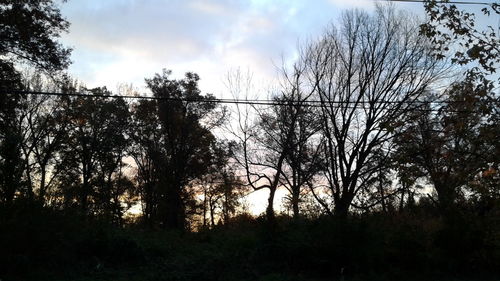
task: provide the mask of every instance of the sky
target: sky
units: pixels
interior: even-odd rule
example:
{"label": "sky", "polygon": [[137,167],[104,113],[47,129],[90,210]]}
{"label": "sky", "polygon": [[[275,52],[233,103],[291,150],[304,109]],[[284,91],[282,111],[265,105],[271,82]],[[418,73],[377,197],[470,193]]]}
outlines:
{"label": "sky", "polygon": [[[73,48],[72,57],[73,64],[69,68],[69,73],[90,87],[106,86],[113,91],[121,84],[131,84],[141,90],[145,89],[144,79],[152,77],[164,69],[172,69],[174,77],[180,78],[188,71],[197,72],[201,78],[200,89],[205,93],[211,93],[218,97],[227,97],[224,82],[228,73],[240,69],[252,73],[253,82],[264,87],[274,80],[280,65],[293,62],[299,46],[320,36],[330,24],[334,24],[344,10],[356,8],[372,11],[379,0],[105,0],[70,0],[60,5],[63,16],[71,23],[69,32],[61,37],[62,44]],[[394,2],[396,7],[424,17],[422,4]],[[479,15],[479,5],[462,5],[458,7],[476,10]],[[488,19],[493,27],[500,23],[500,18]]]}
{"label": "sky", "polygon": [[[276,77],[277,70],[283,62],[288,63],[293,60],[298,46],[308,40],[316,38],[346,9],[353,8],[373,9],[375,1],[371,0],[168,0],[71,0],[61,5],[62,13],[71,24],[70,31],[62,37],[62,43],[73,48],[72,61],[69,72],[90,87],[105,86],[114,91],[120,83],[132,84],[139,89],[144,89],[144,78],[151,77],[165,68],[173,70],[173,76],[181,78],[187,70],[200,74],[200,88],[204,93],[209,92],[221,98],[225,91],[224,80],[228,72],[240,69],[251,72],[255,83],[266,85]],[[409,4],[403,6],[421,6]]]}
{"label": "sky", "polygon": [[[69,32],[61,37],[62,44],[73,48],[69,73],[88,87],[105,86],[113,92],[122,84],[131,84],[141,92],[146,92],[144,80],[165,69],[172,69],[174,78],[181,78],[188,70],[200,75],[200,88],[203,93],[211,93],[220,98],[230,98],[224,82],[228,74],[238,69],[251,73],[255,84],[265,88],[272,84],[282,63],[289,64],[296,58],[298,46],[319,37],[329,25],[334,23],[345,9],[360,8],[371,12],[375,7],[376,0],[105,0],[70,0],[60,5],[62,14],[71,24]],[[265,191],[249,194],[249,202],[263,202],[252,207],[252,212],[259,213],[265,209]],[[395,3],[396,8],[408,10],[423,17],[423,8],[421,3]],[[285,192],[279,192],[278,197],[282,197]]]}

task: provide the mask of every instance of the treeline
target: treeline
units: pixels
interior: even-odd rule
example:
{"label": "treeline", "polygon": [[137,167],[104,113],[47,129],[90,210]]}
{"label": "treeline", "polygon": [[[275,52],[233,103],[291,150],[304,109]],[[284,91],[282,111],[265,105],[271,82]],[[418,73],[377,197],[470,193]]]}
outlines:
{"label": "treeline", "polygon": [[[217,139],[209,130],[225,119],[224,108],[213,102],[203,102],[213,100],[212,95],[202,96],[197,85],[199,79],[196,74],[187,73],[185,79],[177,80],[169,78],[170,72],[166,71],[146,81],[155,99],[142,99],[136,102],[128,102],[103,88],[87,89],[66,78],[59,87],[53,86],[40,75],[35,74],[21,81],[19,89],[11,91],[8,97],[16,97],[16,110],[6,117],[5,140],[2,144],[2,204],[9,206],[16,200],[25,200],[44,206],[60,209],[77,209],[83,214],[97,217],[121,225],[127,210],[140,202],[144,211],[143,218],[148,225],[156,224],[179,229],[185,229],[188,217],[200,215],[200,210],[204,211],[205,225],[208,217],[221,216],[226,219],[235,212],[241,182],[236,179],[234,169],[228,165],[232,144]],[[202,202],[195,200],[199,194],[204,194]],[[54,91],[63,95],[50,96]]]}
{"label": "treeline", "polygon": [[[500,42],[494,31],[482,32],[474,29],[474,17],[450,4],[428,1],[424,3],[429,19],[424,24],[411,15],[388,6],[380,6],[371,14],[359,10],[345,12],[338,25],[332,26],[318,39],[300,49],[298,59],[290,67],[283,67],[278,85],[269,94],[269,101],[252,102],[251,81],[240,72],[228,76],[228,90],[235,98],[246,103],[224,104],[210,94],[202,94],[198,87],[199,76],[188,72],[183,79],[173,79],[168,69],[145,80],[151,98],[124,99],[138,93],[125,86],[117,96],[105,88],[89,89],[60,72],[68,66],[70,50],[57,43],[56,37],[70,26],[51,1],[10,1],[0,6],[2,24],[0,48],[0,224],[14,229],[14,233],[24,233],[19,221],[42,210],[40,217],[64,222],[61,231],[78,237],[75,222],[61,219],[70,216],[93,231],[96,222],[122,227],[133,225],[140,229],[199,230],[201,237],[244,235],[236,229],[220,232],[216,225],[254,227],[265,234],[235,243],[234,248],[248,251],[242,245],[259,245],[262,251],[270,250],[260,262],[257,251],[248,259],[224,251],[226,259],[258,264],[258,270],[306,270],[302,264],[331,266],[337,275],[345,269],[358,272],[381,271],[385,257],[395,262],[404,255],[397,243],[411,243],[414,252],[400,267],[447,267],[450,271],[471,263],[476,269],[493,270],[499,264],[500,208],[500,121],[498,83],[494,75],[500,60]],[[112,244],[113,239],[92,237],[79,242],[73,237],[63,240],[81,250],[97,241],[110,245],[107,252],[94,244],[98,259],[121,256],[122,247],[133,249],[131,259],[155,258],[142,253],[138,244]],[[269,190],[266,213],[257,221],[244,213],[241,199],[252,191]],[[285,208],[292,216],[277,217],[275,196],[278,189],[287,190]],[[140,204],[142,212],[135,221],[127,221],[128,212]],[[495,3],[482,11],[486,14],[499,13],[499,6]],[[23,63],[37,70],[24,74],[18,69]],[[458,257],[457,247],[462,247],[467,257]],[[191,270],[189,265],[181,265],[182,270]],[[430,250],[429,257],[418,254]],[[35,15],[41,21],[30,21]],[[316,237],[307,233],[309,227]]]}
{"label": "treeline", "polygon": [[[50,40],[53,56],[38,56],[40,46],[5,44],[4,52],[12,60],[2,60],[2,132],[0,169],[2,177],[0,184],[2,204],[8,205],[17,200],[26,200],[59,209],[76,208],[85,214],[122,224],[125,212],[135,204],[142,204],[144,223],[186,230],[200,214],[204,225],[227,221],[235,212],[244,192],[268,188],[269,194],[266,216],[270,222],[274,217],[274,196],[278,188],[289,190],[288,203],[295,218],[299,218],[304,204],[318,214],[346,217],[350,212],[399,211],[419,200],[431,200],[442,215],[455,212],[461,203],[474,201],[485,210],[491,209],[498,198],[498,97],[487,74],[494,72],[498,56],[494,56],[497,41],[489,36],[487,57],[469,51],[469,60],[478,61],[480,66],[469,69],[457,68],[436,49],[436,37],[424,36],[422,30],[433,29],[428,25],[420,25],[412,16],[389,7],[378,7],[373,15],[358,11],[345,12],[338,28],[333,26],[321,38],[302,49],[299,58],[291,67],[282,69],[280,87],[271,93],[268,104],[222,106],[213,95],[203,95],[198,88],[199,76],[188,72],[184,79],[171,79],[169,70],[145,80],[152,99],[125,100],[104,88],[87,89],[66,76],[48,76],[41,71],[24,76],[14,69],[13,61],[32,56],[32,63],[49,64],[45,69],[63,69],[67,64],[69,51]],[[248,98],[249,81],[238,72],[228,77],[228,89],[235,97]],[[233,141],[223,141],[213,136],[213,128],[225,128]],[[67,22],[58,15],[53,30],[67,28]],[[419,189],[433,190],[433,194],[419,198]],[[12,29],[29,31],[30,26],[17,26],[13,23]],[[128,95],[137,94],[125,87],[122,91]],[[454,80],[449,73],[461,77]]]}

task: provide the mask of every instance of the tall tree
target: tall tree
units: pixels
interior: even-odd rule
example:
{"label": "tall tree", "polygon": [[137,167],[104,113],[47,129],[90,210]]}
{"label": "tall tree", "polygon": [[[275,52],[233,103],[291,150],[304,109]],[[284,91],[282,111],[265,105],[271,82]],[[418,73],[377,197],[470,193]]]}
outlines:
{"label": "tall tree", "polygon": [[240,199],[248,189],[236,175],[236,167],[230,163],[232,158],[234,157],[233,152],[236,143],[232,142],[217,141],[212,147],[212,152],[213,156],[209,171],[206,175],[202,177],[198,185],[203,199],[202,206],[202,218],[204,227],[215,226],[216,218],[221,223],[227,224],[236,211],[240,203]]}
{"label": "tall tree", "polygon": [[334,203],[335,213],[342,217],[346,216],[353,200],[380,167],[377,163],[384,163],[374,151],[387,151],[383,157],[388,157],[389,144],[394,135],[392,129],[400,118],[406,114],[415,106],[415,102],[435,80],[439,78],[442,70],[441,64],[432,57],[429,42],[426,38],[418,34],[418,22],[409,15],[398,12],[390,7],[378,6],[373,15],[358,11],[351,11],[344,13],[339,28],[332,27],[318,43],[311,45],[302,58],[308,66],[310,81],[306,86],[315,89],[317,99],[321,101],[322,131],[325,138],[324,155],[327,162],[327,169],[325,174]]}
{"label": "tall tree", "polygon": [[171,71],[164,70],[162,74],[157,74],[152,79],[145,79],[149,89],[158,100],[158,114],[161,127],[164,154],[161,159],[162,163],[159,167],[160,171],[160,201],[159,210],[165,227],[181,229],[185,228],[186,212],[185,203],[189,198],[186,188],[189,182],[200,177],[206,173],[212,156],[210,146],[216,139],[210,131],[210,124],[219,122],[216,120],[210,120],[214,115],[218,105],[212,95],[203,96],[198,88],[199,76],[193,73],[186,73],[185,78],[180,80],[175,80],[170,78]]}
{"label": "tall tree", "polygon": [[457,200],[462,196],[464,190],[471,192],[479,192],[472,188],[480,176],[488,171],[494,174],[499,170],[499,161],[498,140],[495,136],[500,130],[498,123],[500,114],[498,108],[500,100],[493,90],[493,83],[480,74],[468,73],[464,80],[452,84],[445,93],[447,100],[445,104],[440,106],[430,103],[437,112],[429,109],[433,108],[428,104],[427,111],[415,113],[415,118],[404,127],[403,134],[398,137],[401,154],[405,155],[403,163],[414,168],[414,174],[427,176],[437,192],[437,202],[442,214],[447,215],[454,212]]}
{"label": "tall tree", "polygon": [[21,145],[22,133],[20,129],[19,107],[20,101],[20,96],[6,96],[7,91],[22,89],[21,76],[15,70],[11,63],[4,63],[3,60],[0,64],[0,89],[3,93],[0,93],[0,197],[0,202],[9,203],[13,201],[16,191],[20,188],[23,169],[23,162],[21,154]]}
{"label": "tall tree", "polygon": [[309,102],[314,93],[314,88],[305,89],[301,86],[306,78],[306,65],[298,61],[293,67],[291,71],[284,70],[280,94],[277,99],[278,105],[274,105],[273,113],[270,117],[275,119],[277,124],[276,128],[281,128],[270,133],[277,135],[290,132],[289,136],[290,140],[289,145],[285,150],[285,164],[282,170],[281,185],[287,189],[289,193],[288,199],[292,209],[294,218],[298,219],[300,211],[299,204],[304,193],[308,183],[312,181],[314,176],[318,174],[323,168],[323,159],[321,155],[322,139],[319,133],[321,129],[321,120],[318,116],[319,110],[314,105]]}
{"label": "tall tree", "polygon": [[[272,223],[275,219],[274,203],[276,191],[280,187],[286,186],[292,194],[297,217],[300,191],[305,183],[314,173],[315,162],[308,158],[312,153],[305,157],[310,152],[309,141],[316,131],[318,127],[313,120],[308,101],[314,91],[310,89],[305,89],[300,87],[305,78],[305,65],[298,62],[290,73],[283,71],[283,83],[277,92],[273,96],[271,104],[263,106],[257,104],[250,108],[243,109],[237,106],[238,128],[231,127],[227,129],[237,138],[240,148],[236,159],[241,167],[245,171],[247,184],[254,190],[268,189],[269,193],[266,211],[266,219]],[[251,76],[245,81],[243,76],[239,71],[228,77],[228,86],[233,96],[237,97],[242,94],[248,95],[251,87]],[[255,120],[251,120],[255,116]]]}
{"label": "tall tree", "polygon": [[[498,148],[498,144],[493,136],[498,133],[498,112],[499,98],[494,89],[495,85],[487,77],[498,69],[500,61],[500,39],[494,27],[488,26],[483,28],[478,24],[474,13],[459,9],[456,5],[447,1],[432,1],[423,3],[429,21],[420,25],[420,33],[430,38],[433,45],[433,54],[439,59],[451,56],[451,62],[459,66],[464,75],[461,81],[453,82],[445,91],[441,99],[447,102],[443,105],[433,103],[430,97],[427,113],[416,112],[414,118],[405,129],[404,133],[398,140],[403,157],[399,157],[399,162],[407,168],[411,178],[426,176],[434,186],[437,193],[437,202],[442,214],[446,215],[454,212],[457,200],[462,196],[464,190],[486,196],[495,195],[499,191],[487,182],[498,177]],[[500,4],[495,2],[481,8],[482,15],[500,14]],[[431,110],[439,110],[436,114]]]}
{"label": "tall tree", "polygon": [[0,125],[1,129],[0,138],[0,190],[2,190],[2,201],[8,202],[12,201],[17,190],[21,184],[21,176],[23,172],[23,163],[21,151],[22,132],[19,131],[20,121],[19,110],[22,96],[14,92],[23,89],[19,73],[15,68],[17,64],[26,63],[44,71],[50,72],[64,69],[69,63],[70,50],[61,46],[57,41],[57,37],[68,30],[69,24],[61,15],[54,1],[50,0],[20,1],[7,0],[0,3],[0,65]]}
{"label": "tall tree", "polygon": [[117,184],[122,183],[123,175],[120,174],[127,145],[126,130],[129,124],[128,104],[122,98],[106,98],[102,96],[110,93],[104,88],[89,89],[88,96],[66,97],[65,110],[69,118],[65,143],[62,154],[63,159],[59,168],[69,175],[76,174],[82,179],[78,181],[78,188],[75,197],[83,213],[91,213],[108,215],[112,213],[121,213],[111,209],[118,206],[116,200]]}
{"label": "tall tree", "polygon": [[68,31],[69,24],[62,16],[54,0],[6,0],[0,3],[0,24],[2,27],[0,30],[0,55],[2,58],[0,61],[3,64],[10,62],[16,63],[21,62],[30,64],[38,68],[49,72],[62,70],[66,68],[70,62],[69,57],[71,50],[62,46],[57,40],[61,33]]}
{"label": "tall tree", "polygon": [[136,165],[136,182],[138,185],[142,206],[143,214],[143,218],[147,225],[151,226],[158,220],[158,206],[160,198],[159,182],[164,150],[161,127],[158,115],[158,105],[156,100],[142,100],[137,103],[133,104],[131,109],[132,117],[131,125],[128,133],[132,142],[128,154],[133,158]]}
{"label": "tall tree", "polygon": [[[68,120],[61,102],[61,98],[42,95],[27,95],[23,101],[23,106],[20,113],[21,119],[22,140],[21,146],[25,163],[25,171],[27,194],[30,199],[36,199],[43,205],[46,201],[49,189],[54,186],[54,181],[58,173],[57,164],[60,159],[59,154],[66,131]],[[34,91],[56,91],[61,88],[50,79],[47,79],[39,72],[25,74],[24,83],[26,89]]]}

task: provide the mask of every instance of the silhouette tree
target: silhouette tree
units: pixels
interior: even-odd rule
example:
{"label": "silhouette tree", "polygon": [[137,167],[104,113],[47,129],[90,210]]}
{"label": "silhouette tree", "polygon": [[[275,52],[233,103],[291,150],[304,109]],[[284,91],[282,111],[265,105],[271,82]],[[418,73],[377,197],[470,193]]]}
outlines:
{"label": "silhouette tree", "polygon": [[[418,185],[418,180],[425,176],[418,167],[408,163],[411,156],[404,152],[405,151],[400,151],[399,143],[403,140],[401,135],[396,137],[395,142],[396,148],[391,158],[393,162],[393,168],[396,174],[397,179],[399,188],[399,208],[398,206],[399,212],[403,212],[407,206],[415,202],[414,198],[417,190],[422,188],[422,185]],[[409,114],[409,118],[412,118],[413,114]],[[421,114],[419,112],[415,114]]]}
{"label": "silhouette tree", "polygon": [[[300,191],[316,171],[318,159],[314,153],[314,149],[310,147],[309,141],[318,128],[313,120],[311,112],[307,106],[307,102],[313,92],[298,87],[303,81],[305,71],[303,65],[296,64],[291,73],[283,72],[283,83],[280,91],[273,97],[271,105],[265,106],[253,105],[251,113],[248,107],[244,110],[237,106],[238,129],[231,127],[227,129],[238,139],[239,153],[235,158],[246,174],[247,185],[254,190],[268,189],[269,193],[266,211],[266,217],[269,222],[273,223],[275,219],[274,201],[277,188],[285,186],[290,192],[297,217],[299,212],[298,207]],[[228,87],[233,96],[237,97],[242,94],[248,94],[251,84],[250,77],[244,82],[242,72],[237,72],[228,77]],[[255,113],[255,121],[250,121]]]}
{"label": "silhouette tree", "polygon": [[20,102],[25,97],[11,91],[24,89],[19,75],[15,68],[15,64],[26,63],[44,71],[50,72],[64,69],[69,63],[70,49],[63,48],[56,40],[60,33],[67,31],[69,24],[61,15],[54,2],[50,0],[22,1],[14,1],[8,0],[0,2],[0,39],[0,89],[0,125],[1,129],[0,138],[0,190],[2,190],[2,201],[8,202],[12,201],[16,192],[21,186],[21,178],[26,166],[21,154],[22,132],[19,131],[21,119],[19,115]]}
{"label": "silhouette tree", "polygon": [[[457,199],[461,198],[465,189],[473,192],[472,185],[483,174],[490,170],[492,178],[497,172],[499,167],[498,158],[498,140],[491,137],[499,132],[498,120],[499,116],[498,108],[499,98],[493,91],[493,83],[481,75],[469,72],[463,81],[456,82],[449,87],[446,92],[447,102],[435,113],[429,110],[425,112],[416,112],[413,120],[405,126],[402,134],[397,138],[400,149],[399,153],[405,156],[401,162],[413,168],[413,174],[427,176],[437,192],[437,202],[442,214],[447,215],[454,212],[456,208]],[[490,194],[496,194],[492,189]],[[432,109],[429,104],[427,109]]]}
{"label": "silhouette tree", "polygon": [[0,197],[0,201],[4,203],[10,203],[14,198],[16,192],[19,188],[21,184],[21,179],[23,171],[23,162],[21,154],[21,142],[22,136],[20,131],[18,111],[20,96],[6,97],[6,91],[17,90],[22,88],[21,79],[20,74],[15,71],[12,64],[1,61],[0,66],[0,89],[2,92],[0,98]]}
{"label": "silhouette tree", "polygon": [[[482,30],[478,29],[475,19],[475,14],[470,12],[458,9],[456,5],[448,3],[450,0],[442,1],[430,0],[424,2],[424,7],[429,19],[426,23],[421,24],[420,29],[420,33],[430,38],[433,44],[433,51],[437,58],[442,59],[452,55],[452,62],[463,65],[475,62],[485,71],[489,73],[494,73],[498,67],[500,60],[500,39],[496,31],[492,26],[488,26]],[[482,13],[488,17],[491,13],[500,14],[500,4],[494,2],[489,5],[481,9]]]}
{"label": "silhouette tree", "polygon": [[[416,113],[411,125],[399,139],[402,150],[398,161],[407,169],[407,177],[414,179],[426,175],[434,185],[438,196],[438,204],[443,215],[451,213],[456,207],[456,200],[461,196],[464,189],[474,187],[478,193],[480,189],[491,196],[497,192],[486,183],[497,177],[497,162],[490,157],[497,158],[497,152],[487,148],[497,146],[491,136],[498,133],[497,123],[498,115],[498,95],[494,94],[493,83],[488,80],[488,75],[496,72],[500,58],[500,40],[496,31],[491,25],[481,30],[476,23],[476,18],[474,13],[458,9],[456,5],[442,1],[426,1],[423,5],[430,20],[420,26],[420,33],[431,39],[434,54],[439,60],[452,55],[452,63],[463,66],[459,68],[465,72],[463,80],[451,84],[446,91],[444,97],[448,102],[444,107],[433,108],[429,105],[428,109],[440,109],[438,115],[428,111],[426,114]],[[487,16],[500,13],[499,3],[492,3],[481,9],[482,13]],[[414,159],[409,159],[415,157],[415,153],[421,153]]]}
{"label": "silhouette tree", "polygon": [[[193,73],[186,73],[185,79],[179,80],[170,79],[171,71],[164,70],[162,74],[158,74],[150,79],[145,79],[148,87],[156,98],[162,98],[158,102],[158,115],[161,126],[163,151],[160,169],[159,211],[164,226],[169,228],[184,229],[186,221],[186,213],[185,204],[189,198],[186,188],[189,182],[200,177],[206,173],[212,157],[210,147],[215,142],[215,138],[209,129],[211,124],[218,123],[219,120],[209,120],[213,117],[220,117],[214,114],[218,105],[211,95],[202,96],[198,88],[199,76]],[[208,100],[211,102],[203,102]]]}
{"label": "silhouette tree", "polygon": [[158,114],[158,105],[156,100],[142,100],[137,103],[133,104],[131,109],[132,117],[131,125],[128,133],[130,137],[131,141],[128,154],[133,158],[136,165],[137,170],[135,175],[143,208],[143,217],[146,223],[151,227],[158,218],[159,190],[160,169],[162,165],[162,155],[165,155],[162,139],[162,132]]}
{"label": "silhouette tree", "polygon": [[364,186],[360,188],[359,195],[355,198],[351,204],[356,209],[366,212],[378,209],[385,213],[394,211],[394,199],[402,190],[398,189],[393,186],[394,173],[393,172],[393,159],[391,159],[392,154],[388,154],[387,151],[379,150],[373,150],[373,161],[369,163],[370,167],[367,168],[373,171],[368,175],[363,175],[360,180],[364,182]]}
{"label": "silhouette tree", "polygon": [[110,221],[121,223],[123,212],[126,207],[121,205],[127,203],[129,208],[132,202],[133,188],[132,182],[124,175],[123,169],[126,165],[123,161],[126,154],[129,142],[126,132],[129,125],[130,118],[128,108],[128,104],[122,99],[111,99],[103,104],[99,111],[103,116],[101,120],[101,128],[103,128],[99,147],[99,151],[97,155],[98,168],[96,172],[97,180],[96,184],[97,186],[96,197],[97,209],[99,213]]}
{"label": "silhouette tree", "polygon": [[325,174],[334,203],[335,213],[341,217],[345,217],[354,198],[370,179],[374,172],[380,170],[378,163],[385,163],[378,160],[375,151],[385,151],[384,159],[389,155],[389,145],[393,135],[393,128],[410,109],[414,107],[414,103],[434,81],[441,76],[443,68],[431,55],[430,45],[427,39],[418,35],[418,23],[407,14],[399,13],[389,7],[378,6],[373,16],[360,11],[351,11],[344,14],[339,28],[332,27],[319,42],[311,45],[301,57],[308,66],[310,81],[305,87],[314,88],[316,96],[321,102],[322,132],[325,139],[324,151],[327,167]]}
{"label": "silhouette tree", "polygon": [[235,167],[230,163],[230,159],[233,158],[234,142],[229,142],[217,141],[212,147],[213,158],[208,173],[201,178],[198,184],[203,197],[202,210],[203,227],[207,227],[216,225],[216,217],[222,223],[227,224],[235,213],[240,204],[239,200],[247,189],[242,182],[236,175]]}
{"label": "silhouette tree", "polygon": [[[59,172],[56,166],[60,159],[58,156],[66,131],[68,121],[59,97],[54,97],[38,95],[27,95],[22,102],[23,105],[20,109],[22,140],[21,144],[23,159],[26,163],[24,172],[26,179],[27,196],[32,200],[36,194],[36,199],[43,205],[46,201],[49,189],[54,186],[54,181]],[[23,80],[26,89],[37,91],[57,91],[60,87],[45,77],[39,72],[34,72],[26,76]]]}
{"label": "silhouette tree", "polygon": [[[77,174],[82,179],[74,195],[83,213],[108,214],[119,205],[115,199],[118,186],[114,185],[123,181],[120,173],[127,145],[127,141],[125,133],[128,126],[128,106],[122,98],[107,99],[101,96],[110,93],[104,88],[89,89],[89,96],[80,96],[75,98],[65,97],[65,112],[69,117],[69,121],[65,143],[61,153],[62,160],[59,168],[64,170],[68,175]],[[116,182],[114,176],[119,177]]]}
{"label": "silhouette tree", "polygon": [[0,5],[0,19],[2,26],[0,33],[0,55],[3,57],[0,63],[5,64],[11,62],[22,62],[30,64],[38,68],[49,72],[61,70],[65,69],[70,63],[69,57],[71,50],[60,45],[56,40],[62,32],[67,32],[70,24],[64,19],[54,1],[50,0],[36,0],[32,1],[24,0],[19,1],[15,0],[5,0]]}
{"label": "silhouette tree", "polygon": [[314,88],[306,92],[301,86],[306,78],[306,66],[298,63],[295,64],[291,73],[283,72],[283,81],[281,84],[281,93],[276,100],[285,105],[274,105],[272,117],[281,131],[271,131],[272,134],[278,135],[281,133],[291,131],[290,135],[291,141],[285,152],[285,166],[282,170],[282,176],[281,185],[285,187],[289,192],[288,198],[292,209],[294,218],[298,220],[299,214],[299,205],[300,201],[308,182],[312,181],[314,176],[320,172],[324,167],[321,155],[322,140],[318,133],[321,131],[321,120],[318,116],[319,110],[311,106],[308,102],[314,92]]}

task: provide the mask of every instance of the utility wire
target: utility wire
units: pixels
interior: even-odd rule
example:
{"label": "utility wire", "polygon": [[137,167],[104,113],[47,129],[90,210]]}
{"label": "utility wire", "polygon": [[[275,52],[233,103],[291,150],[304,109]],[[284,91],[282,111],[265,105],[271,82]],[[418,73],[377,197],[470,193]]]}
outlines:
{"label": "utility wire", "polygon": [[[200,99],[179,98],[171,97],[144,96],[134,95],[95,94],[77,92],[67,93],[53,92],[31,91],[7,90],[0,90],[0,93],[10,94],[9,93],[24,95],[22,94],[35,95],[64,96],[95,98],[116,98],[135,99],[158,100],[180,101],[195,102],[233,103],[247,103],[251,104],[262,103],[270,103],[269,105],[283,104],[288,105],[291,101],[276,99],[217,99],[219,98],[208,99],[204,98]],[[328,103],[347,104],[358,103],[367,104],[372,103],[369,101],[340,101],[338,100],[330,101],[310,100],[304,101],[292,100],[291,103]],[[464,101],[458,100],[454,101],[440,100],[436,100],[432,101],[419,101],[403,102],[406,103],[439,104],[450,103],[466,103],[469,101]],[[381,100],[374,103],[392,103],[397,104],[402,102],[400,101],[393,101]]]}
{"label": "utility wire", "polygon": [[[98,94],[90,94],[78,92],[68,93],[52,92],[30,91],[21,91],[15,90],[11,91],[5,90],[0,90],[0,93],[8,94],[29,95],[57,96],[68,97],[102,98],[116,98],[142,100],[176,101],[185,102],[210,103],[236,104],[251,105],[285,106],[321,107],[327,106],[329,107],[335,104],[338,108],[340,104],[350,108],[366,108],[360,105],[382,104],[396,104],[403,103],[408,104],[415,103],[423,105],[428,104],[439,104],[460,103],[464,103],[467,101],[445,101],[441,100],[431,101],[409,101],[405,102],[399,101],[391,101],[381,100],[373,102],[367,101],[346,101],[332,100],[322,101],[318,100],[300,101],[295,101],[260,99],[255,99],[251,100],[247,99],[222,99],[210,98],[193,99],[187,98],[165,97],[150,96],[128,95]],[[438,109],[427,109],[417,108],[414,110],[423,111],[438,111]],[[448,110],[447,112],[472,112],[474,111]],[[352,106],[347,106],[350,104],[355,104]]]}
{"label": "utility wire", "polygon": [[[495,2],[482,2],[462,1],[436,1],[436,3],[441,4],[454,4],[473,5],[489,5],[498,4]],[[393,2],[397,2],[418,3],[427,3],[431,1],[419,0],[379,0],[378,1]]]}

